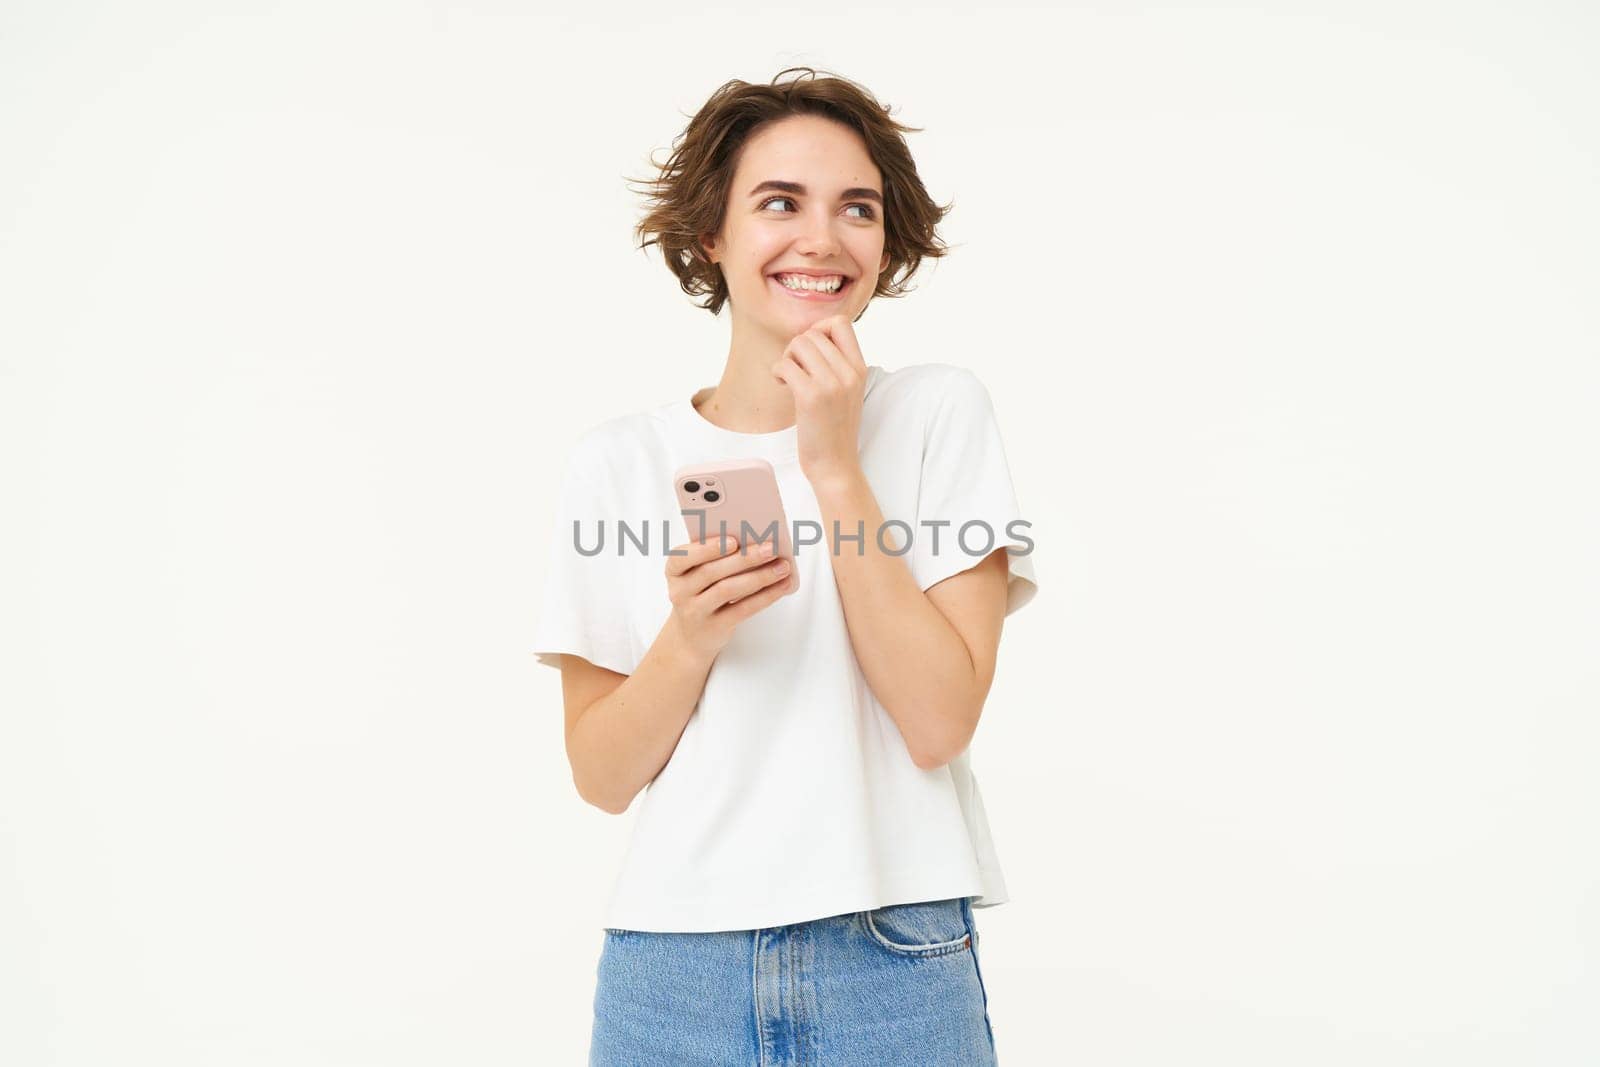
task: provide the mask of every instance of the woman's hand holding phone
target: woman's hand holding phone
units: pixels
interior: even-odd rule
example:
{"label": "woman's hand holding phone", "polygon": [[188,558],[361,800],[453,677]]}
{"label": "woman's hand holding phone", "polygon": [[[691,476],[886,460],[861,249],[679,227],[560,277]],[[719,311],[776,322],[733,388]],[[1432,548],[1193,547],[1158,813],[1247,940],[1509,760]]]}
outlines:
{"label": "woman's hand holding phone", "polygon": [[799,587],[791,561],[773,558],[770,543],[755,543],[749,551],[741,551],[737,537],[705,534],[700,539],[676,546],[667,561],[666,573],[673,620],[692,647],[712,658],[730,641],[738,624]]}

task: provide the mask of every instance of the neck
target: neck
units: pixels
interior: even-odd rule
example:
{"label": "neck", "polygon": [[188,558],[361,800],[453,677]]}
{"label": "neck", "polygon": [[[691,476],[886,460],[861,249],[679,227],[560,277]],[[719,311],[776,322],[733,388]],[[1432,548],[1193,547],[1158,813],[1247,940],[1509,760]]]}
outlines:
{"label": "neck", "polygon": [[696,409],[713,424],[739,433],[768,433],[790,428],[797,423],[792,391],[772,374],[772,368],[782,357],[789,341],[777,335],[746,326],[736,319],[728,358],[718,385],[703,397],[697,393],[694,399]]}

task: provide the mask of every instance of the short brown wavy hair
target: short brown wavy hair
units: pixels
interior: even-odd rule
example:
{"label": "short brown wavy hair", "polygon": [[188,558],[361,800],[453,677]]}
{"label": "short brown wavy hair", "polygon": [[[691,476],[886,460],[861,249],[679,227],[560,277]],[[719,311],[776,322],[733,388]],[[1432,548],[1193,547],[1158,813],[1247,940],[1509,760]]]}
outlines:
{"label": "short brown wavy hair", "polygon": [[[876,280],[874,296],[898,297],[912,290],[905,285],[923,260],[941,258],[949,248],[935,230],[954,205],[939,206],[930,197],[919,176],[903,134],[923,129],[898,123],[866,88],[848,79],[806,67],[792,67],[780,72],[768,86],[731,79],[716,90],[674,140],[672,153],[665,165],[648,158],[659,174],[646,182],[651,205],[634,229],[641,251],[658,244],[666,263],[688,296],[708,298],[697,305],[718,315],[729,294],[719,266],[708,259],[700,242],[701,235],[721,232],[733,177],[744,143],[764,124],[793,115],[815,114],[840,122],[859,133],[883,178],[886,267]],[[798,71],[807,76],[783,82],[784,75]]]}

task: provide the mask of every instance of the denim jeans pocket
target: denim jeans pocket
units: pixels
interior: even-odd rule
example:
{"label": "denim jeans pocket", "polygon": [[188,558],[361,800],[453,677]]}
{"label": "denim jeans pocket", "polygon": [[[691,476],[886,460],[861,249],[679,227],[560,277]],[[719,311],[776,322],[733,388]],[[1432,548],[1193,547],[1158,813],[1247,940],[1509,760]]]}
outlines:
{"label": "denim jeans pocket", "polygon": [[903,957],[918,958],[932,957],[970,950],[971,936],[960,906],[960,897],[948,900],[887,905],[859,913],[862,928],[871,940],[884,950]]}

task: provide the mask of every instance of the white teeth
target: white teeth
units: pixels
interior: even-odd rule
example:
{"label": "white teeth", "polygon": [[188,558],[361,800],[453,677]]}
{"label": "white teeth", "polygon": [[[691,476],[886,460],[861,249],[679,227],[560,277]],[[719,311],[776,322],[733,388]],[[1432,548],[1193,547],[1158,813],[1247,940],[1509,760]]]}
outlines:
{"label": "white teeth", "polygon": [[787,288],[808,290],[829,293],[836,291],[843,286],[843,276],[832,276],[820,279],[804,275],[779,274],[776,278]]}

